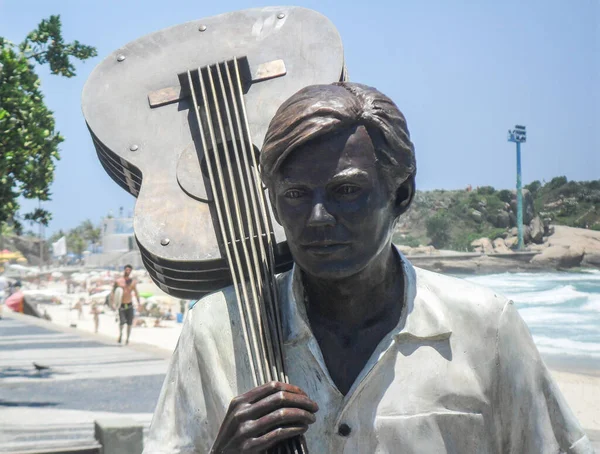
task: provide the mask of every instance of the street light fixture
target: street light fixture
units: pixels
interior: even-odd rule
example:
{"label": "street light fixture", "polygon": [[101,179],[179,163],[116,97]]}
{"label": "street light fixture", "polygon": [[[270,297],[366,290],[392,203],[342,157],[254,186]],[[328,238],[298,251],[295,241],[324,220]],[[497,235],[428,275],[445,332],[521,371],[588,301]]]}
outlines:
{"label": "street light fixture", "polygon": [[523,211],[522,194],[521,171],[521,151],[520,144],[526,142],[526,127],[522,125],[515,125],[514,129],[508,131],[508,141],[516,143],[517,174],[517,218],[518,240],[518,249],[522,250],[524,246],[523,239]]}

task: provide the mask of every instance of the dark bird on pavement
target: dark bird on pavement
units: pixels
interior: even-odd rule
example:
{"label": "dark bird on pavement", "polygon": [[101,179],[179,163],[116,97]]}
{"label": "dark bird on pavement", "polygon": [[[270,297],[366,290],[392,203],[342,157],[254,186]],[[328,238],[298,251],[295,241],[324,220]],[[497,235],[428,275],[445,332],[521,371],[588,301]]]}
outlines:
{"label": "dark bird on pavement", "polygon": [[47,366],[35,363],[34,361],[33,364],[33,365],[35,369],[39,372],[47,370],[51,369],[50,368],[50,366]]}

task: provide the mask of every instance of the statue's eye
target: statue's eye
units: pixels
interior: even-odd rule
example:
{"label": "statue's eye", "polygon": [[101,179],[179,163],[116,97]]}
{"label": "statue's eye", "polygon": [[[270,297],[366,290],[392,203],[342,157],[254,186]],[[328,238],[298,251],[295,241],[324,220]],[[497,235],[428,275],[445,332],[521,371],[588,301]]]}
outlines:
{"label": "statue's eye", "polygon": [[344,184],[346,185],[342,185],[337,188],[336,189],[336,193],[340,194],[341,195],[350,195],[360,191],[360,187],[354,185]]}
{"label": "statue's eye", "polygon": [[286,198],[292,199],[296,199],[302,197],[303,193],[303,191],[296,189],[288,189],[284,194]]}

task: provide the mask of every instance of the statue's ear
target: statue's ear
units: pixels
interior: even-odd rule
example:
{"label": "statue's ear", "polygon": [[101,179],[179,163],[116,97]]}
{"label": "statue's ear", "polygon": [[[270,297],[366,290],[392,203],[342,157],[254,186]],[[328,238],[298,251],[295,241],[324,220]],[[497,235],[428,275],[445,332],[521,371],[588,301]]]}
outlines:
{"label": "statue's ear", "polygon": [[396,209],[396,217],[398,217],[404,213],[408,210],[413,200],[415,192],[415,181],[414,176],[410,176],[407,180],[403,182],[397,190],[396,193],[395,205]]}

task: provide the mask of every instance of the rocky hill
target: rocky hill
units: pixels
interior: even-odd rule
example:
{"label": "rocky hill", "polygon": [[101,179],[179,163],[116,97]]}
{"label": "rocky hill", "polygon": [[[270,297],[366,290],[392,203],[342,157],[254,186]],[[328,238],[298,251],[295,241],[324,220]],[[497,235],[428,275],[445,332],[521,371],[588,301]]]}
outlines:
{"label": "rocky hill", "polygon": [[[450,249],[458,251],[489,252],[511,252],[517,245],[516,212],[516,190],[497,190],[491,187],[480,187],[475,189],[456,190],[452,191],[440,190],[422,192],[418,191],[411,209],[400,220],[393,240],[398,244],[413,247],[431,245],[438,249]],[[528,250],[536,250],[536,245],[542,245],[553,232],[552,224],[600,231],[600,180],[584,182],[568,181],[566,177],[557,177],[544,184],[536,180],[524,188],[523,198],[524,239]]]}

